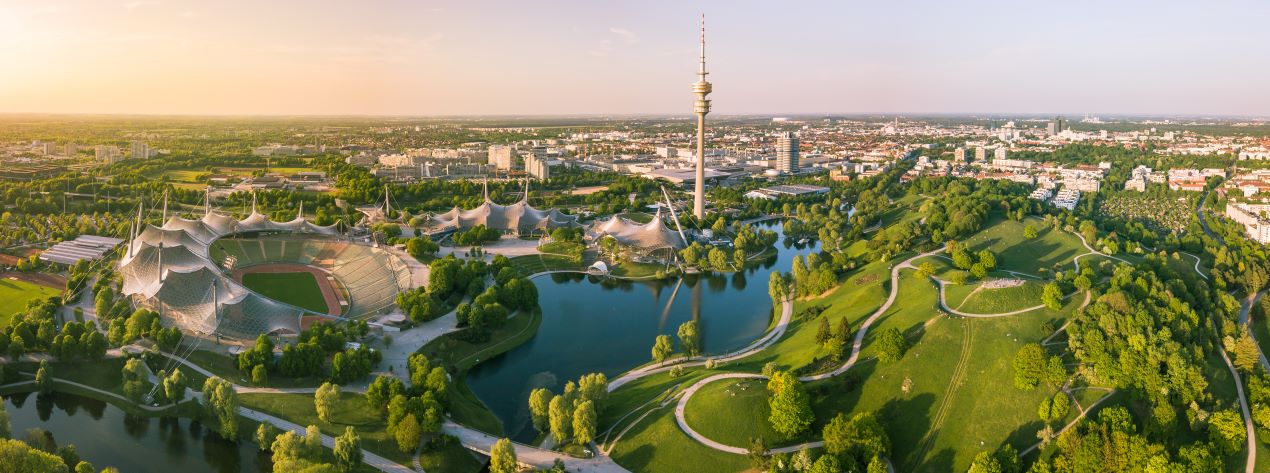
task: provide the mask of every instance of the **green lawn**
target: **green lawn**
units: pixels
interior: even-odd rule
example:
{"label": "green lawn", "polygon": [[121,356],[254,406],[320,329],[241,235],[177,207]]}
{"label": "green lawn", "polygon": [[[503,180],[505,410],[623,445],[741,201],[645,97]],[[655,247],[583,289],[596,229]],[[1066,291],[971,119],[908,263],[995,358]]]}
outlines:
{"label": "green lawn", "polygon": [[47,298],[61,295],[61,290],[17,280],[4,278],[0,280],[0,327],[7,326],[13,315],[25,311],[28,301]]}
{"label": "green lawn", "polygon": [[573,262],[570,258],[556,255],[525,255],[514,257],[509,259],[511,266],[520,270],[525,274],[533,274],[546,271],[561,270],[581,270],[585,269],[580,265]]}
{"label": "green lawn", "polygon": [[[730,473],[749,470],[749,464],[744,456],[717,451],[688,438],[679,428],[674,418],[672,406],[655,411],[632,428],[610,453],[614,460],[629,470],[646,473],[676,473],[687,471],[706,473]],[[685,469],[685,465],[691,465],[691,469]]]}
{"label": "green lawn", "polygon": [[327,313],[328,309],[314,275],[308,272],[293,272],[291,273],[250,273],[243,276],[243,284],[247,287],[266,297],[319,313]]}
{"label": "green lawn", "polygon": [[[1053,271],[1055,267],[1071,268],[1072,258],[1088,251],[1076,236],[1046,225],[1038,219],[1028,219],[1023,222],[1008,220],[997,220],[989,224],[979,233],[965,240],[973,252],[989,249],[996,255],[999,270],[1017,271],[1034,275],[1040,275],[1042,269]],[[1024,230],[1028,224],[1038,229],[1038,236],[1033,239],[1024,238]]]}
{"label": "green lawn", "polygon": [[636,278],[647,278],[656,276],[657,272],[667,270],[666,266],[661,264],[630,262],[625,262],[617,265],[611,268],[610,275],[617,277]]}
{"label": "green lawn", "polygon": [[538,250],[544,253],[547,253],[561,255],[567,255],[580,254],[584,248],[582,244],[569,241],[555,241],[539,246]]}
{"label": "green lawn", "polygon": [[696,392],[686,406],[685,417],[689,425],[706,437],[724,444],[744,448],[748,446],[751,438],[763,438],[768,448],[807,442],[820,438],[817,432],[808,432],[798,437],[788,438],[773,429],[769,420],[770,409],[768,405],[769,393],[766,388],[766,379],[725,379],[708,384]]}
{"label": "green lawn", "polygon": [[411,461],[411,454],[404,454],[397,448],[395,440],[387,435],[385,421],[381,414],[370,407],[363,395],[344,391],[333,412],[331,423],[318,419],[312,394],[266,393],[243,393],[238,396],[242,406],[288,420],[300,425],[317,425],[326,435],[337,436],[342,434],[346,426],[352,426],[362,439],[362,447],[404,465],[409,465]]}
{"label": "green lawn", "polygon": [[982,288],[982,283],[977,283],[966,285],[974,289],[959,300],[954,298],[950,291],[946,290],[946,296],[948,305],[953,308],[968,313],[985,314],[1002,313],[1033,307],[1041,304],[1041,297],[1044,287],[1044,282],[1029,280],[1020,285],[1012,287],[1000,288]]}

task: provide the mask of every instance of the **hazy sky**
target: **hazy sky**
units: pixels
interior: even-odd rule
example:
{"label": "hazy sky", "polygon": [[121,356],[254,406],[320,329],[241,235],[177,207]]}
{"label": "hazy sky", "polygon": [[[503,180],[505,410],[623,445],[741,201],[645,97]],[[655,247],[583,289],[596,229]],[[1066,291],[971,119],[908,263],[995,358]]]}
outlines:
{"label": "hazy sky", "polygon": [[690,83],[695,80],[699,13],[706,13],[708,50],[715,112],[725,114],[936,112],[1215,114],[1270,115],[1270,1],[834,1],[830,2],[554,1],[349,1],[0,0],[0,112],[236,114],[389,114],[406,115],[691,113]]}

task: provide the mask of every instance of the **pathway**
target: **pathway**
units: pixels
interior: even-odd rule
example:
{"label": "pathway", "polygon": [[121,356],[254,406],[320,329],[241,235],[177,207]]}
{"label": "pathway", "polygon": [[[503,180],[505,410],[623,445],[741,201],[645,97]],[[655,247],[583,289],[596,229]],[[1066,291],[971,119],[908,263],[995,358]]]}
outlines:
{"label": "pathway", "polygon": [[[1241,308],[1240,309],[1238,322],[1247,332],[1250,337],[1256,342],[1255,333],[1252,329],[1252,321],[1250,317],[1250,310],[1261,298],[1267,291],[1263,290],[1254,295],[1250,295],[1244,299],[1240,301]],[[1257,344],[1260,361],[1264,369],[1270,373],[1270,362],[1260,348],[1260,344]]]}
{"label": "pathway", "polygon": [[[893,267],[891,271],[891,290],[886,302],[867,318],[856,332],[853,342],[851,355],[840,367],[830,372],[800,377],[800,381],[807,382],[830,378],[844,373],[857,363],[865,335],[872,324],[891,308],[898,296],[899,276],[900,269],[916,269],[911,263],[920,258],[937,254],[943,251],[943,248],[914,256]],[[747,449],[725,445],[714,441],[697,432],[688,425],[684,413],[688,401],[701,387],[718,380],[743,378],[748,379],[767,379],[764,375],[752,373],[723,373],[701,379],[684,391],[676,405],[675,414],[676,421],[682,431],[699,442],[712,448],[730,453],[747,454]],[[803,447],[816,448],[823,445],[823,440],[803,444],[793,445],[770,450],[769,453],[788,453],[797,451]],[[787,316],[783,316],[782,320],[786,322]],[[614,387],[610,382],[610,391]]]}
{"label": "pathway", "polygon": [[1245,473],[1254,473],[1256,461],[1256,442],[1254,426],[1251,418],[1250,411],[1244,391],[1241,377],[1228,356],[1225,349],[1218,348],[1218,351],[1233,377],[1236,384],[1238,399],[1242,415],[1246,430],[1246,447],[1248,451]]}
{"label": "pathway", "polygon": [[676,366],[688,367],[705,365],[707,361],[713,361],[717,363],[724,363],[744,358],[764,349],[777,341],[785,332],[792,318],[793,304],[789,299],[782,303],[782,313],[774,328],[763,337],[748,346],[730,354],[726,354],[697,358],[698,361],[693,361],[689,358],[679,358],[671,362],[659,364],[652,364],[631,370],[612,380],[608,386],[608,391],[612,392],[623,385],[641,378],[654,374],[667,371]]}
{"label": "pathway", "polygon": [[[616,473],[629,471],[616,463],[609,457],[601,454],[589,459],[576,458],[564,454],[519,443],[512,442],[517,459],[520,463],[543,469],[550,469],[557,459],[563,461],[570,472],[609,472]],[[458,437],[461,443],[468,449],[487,455],[492,447],[500,438],[468,428],[448,420],[443,425],[442,429],[444,433]]]}

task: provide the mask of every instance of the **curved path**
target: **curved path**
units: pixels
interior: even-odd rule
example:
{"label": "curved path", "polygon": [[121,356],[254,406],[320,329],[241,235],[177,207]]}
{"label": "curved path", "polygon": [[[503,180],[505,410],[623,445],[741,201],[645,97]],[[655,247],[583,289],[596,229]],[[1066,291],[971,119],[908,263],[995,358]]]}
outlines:
{"label": "curved path", "polygon": [[722,362],[729,362],[747,357],[773,344],[783,336],[792,318],[793,304],[791,300],[784,300],[782,304],[782,312],[774,328],[763,337],[734,353],[697,358],[694,362],[692,358],[680,358],[667,363],[647,365],[627,372],[611,381],[608,386],[608,391],[612,392],[623,385],[641,378],[654,374],[667,371],[677,366],[689,367],[705,365],[707,361]]}
{"label": "curved path", "polygon": [[[844,373],[857,363],[864,339],[869,327],[879,318],[888,311],[898,297],[899,275],[901,269],[916,269],[911,263],[920,258],[937,254],[943,251],[943,248],[914,256],[893,267],[891,271],[891,290],[886,302],[865,320],[857,331],[853,340],[852,351],[846,362],[833,371],[819,374],[800,377],[800,381],[807,382],[830,378]],[[722,444],[714,441],[697,432],[688,425],[685,416],[685,411],[687,403],[694,393],[711,382],[728,379],[767,379],[765,375],[753,373],[724,373],[703,378],[687,388],[680,397],[675,409],[675,419],[681,430],[695,440],[714,449],[737,454],[747,454],[747,449]],[[768,450],[771,453],[788,453],[797,451],[805,447],[816,448],[823,445],[823,440]],[[782,334],[785,327],[781,326]]]}

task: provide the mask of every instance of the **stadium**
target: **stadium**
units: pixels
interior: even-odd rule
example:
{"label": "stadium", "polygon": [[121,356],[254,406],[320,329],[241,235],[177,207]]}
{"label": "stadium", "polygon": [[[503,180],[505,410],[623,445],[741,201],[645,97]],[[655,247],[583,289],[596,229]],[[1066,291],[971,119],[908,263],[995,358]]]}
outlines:
{"label": "stadium", "polygon": [[336,225],[318,226],[300,216],[288,222],[276,222],[257,212],[254,202],[251,214],[242,221],[210,210],[210,205],[201,219],[167,218],[161,226],[143,224],[139,213],[134,233],[118,268],[123,277],[123,293],[137,305],[158,312],[164,324],[189,332],[238,339],[252,339],[260,334],[293,335],[315,322],[361,320],[393,310],[396,294],[412,284],[411,270],[400,257],[375,244],[351,238]]}

